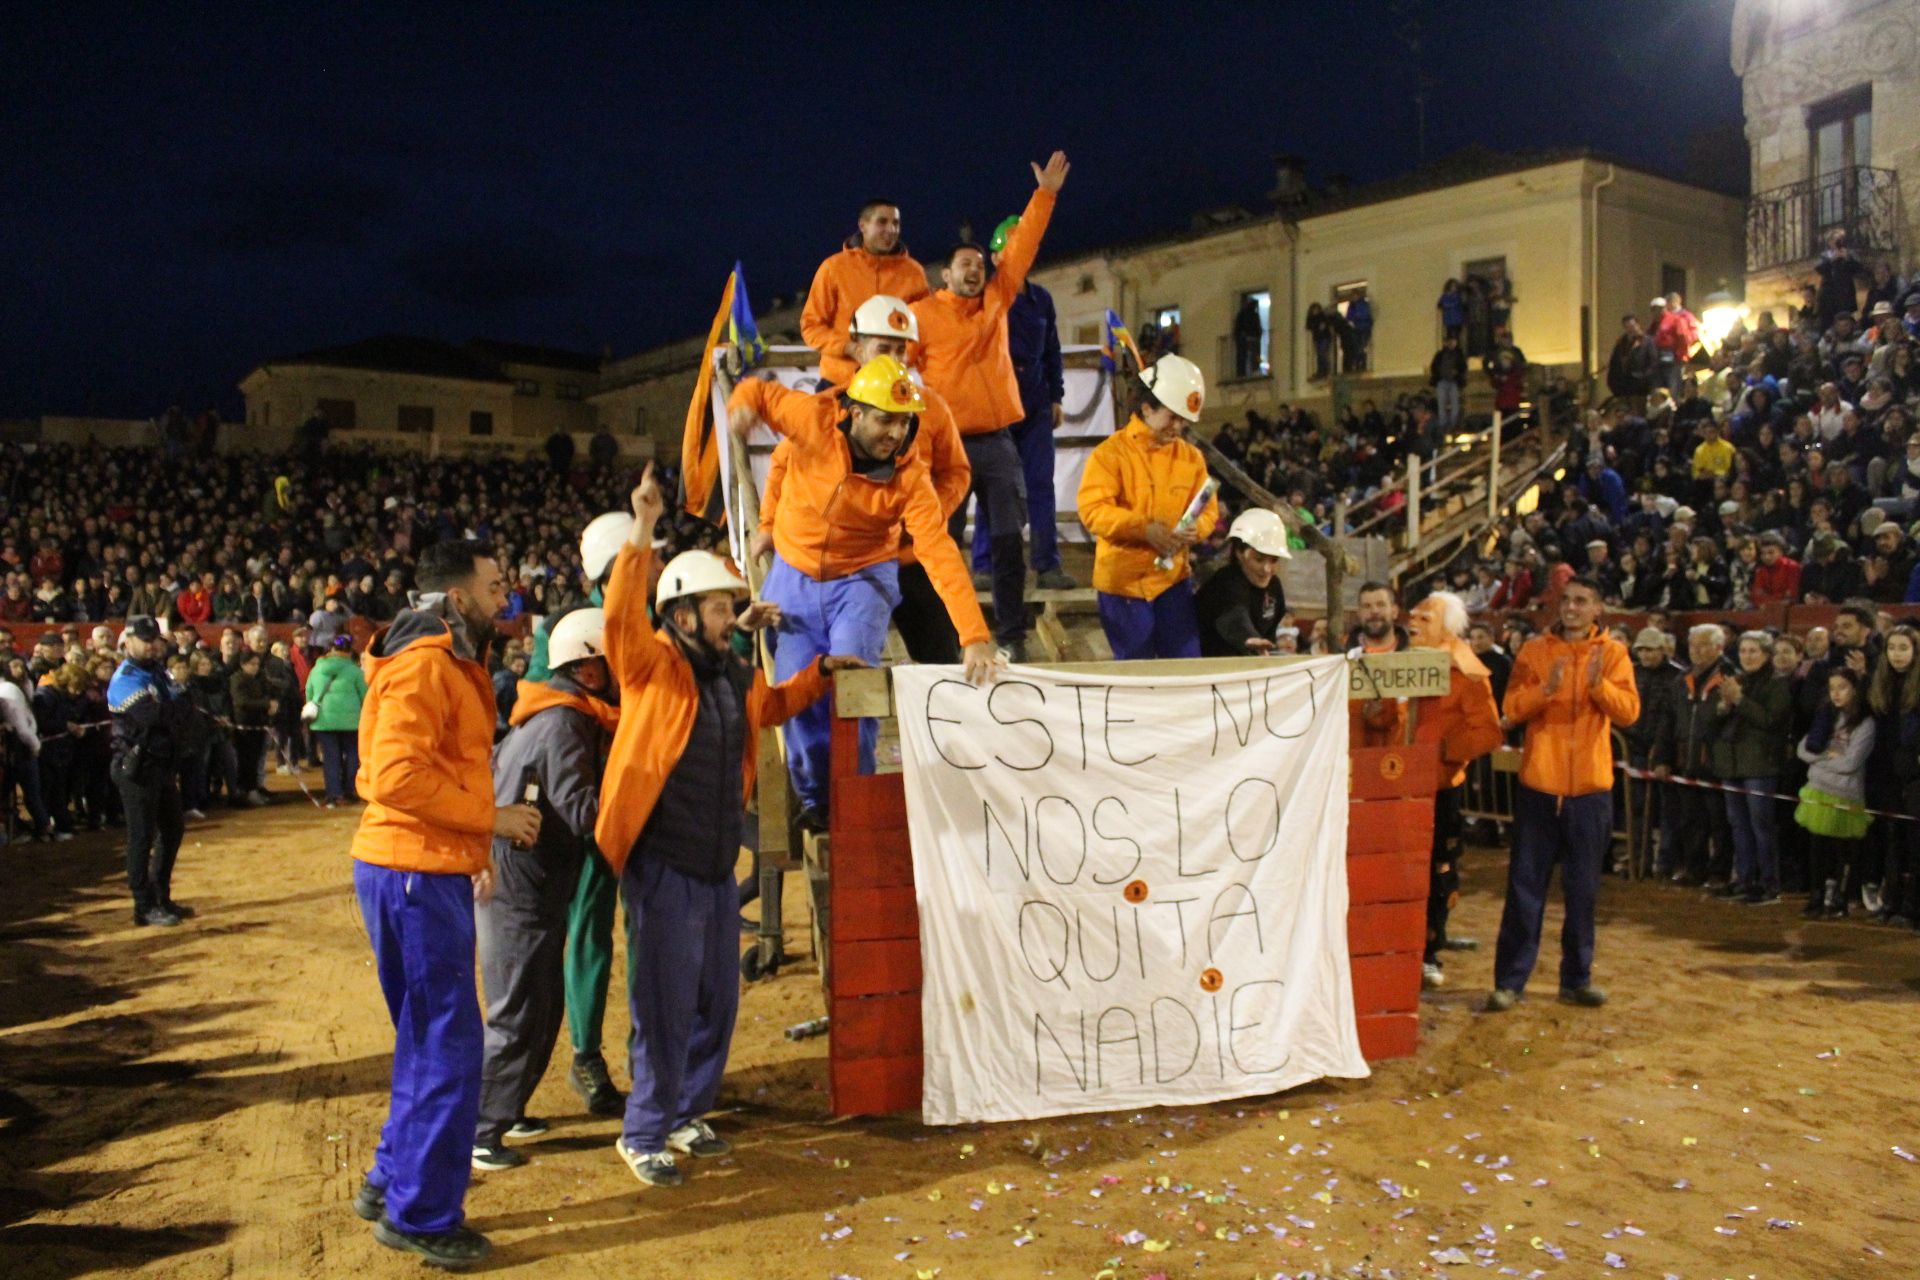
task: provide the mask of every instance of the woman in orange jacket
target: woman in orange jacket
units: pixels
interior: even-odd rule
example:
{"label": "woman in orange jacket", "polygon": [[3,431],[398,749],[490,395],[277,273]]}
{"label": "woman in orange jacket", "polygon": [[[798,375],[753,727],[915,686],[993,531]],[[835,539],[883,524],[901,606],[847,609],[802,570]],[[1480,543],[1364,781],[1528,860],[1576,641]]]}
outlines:
{"label": "woman in orange jacket", "polygon": [[605,659],[621,693],[621,711],[603,778],[595,834],[598,850],[619,878],[635,960],[629,996],[632,1016],[632,1088],[618,1151],[637,1177],[652,1186],[674,1186],[682,1181],[675,1153],[708,1158],[731,1150],[704,1120],[721,1084],[737,1007],[738,897],[733,873],[741,848],[745,795],[752,785],[759,729],[784,722],[825,695],[830,670],[863,664],[851,658],[822,656],[776,687],[740,664],[729,650],[733,631],[779,623],[780,608],[764,601],[735,614],[748,588],[715,554],[698,550],[680,554],[661,573],[657,589],[658,631],[650,623],[645,595],[654,526],[665,506],[651,464],[631,497],[636,522],[613,564],[605,595]]}
{"label": "woman in orange jacket", "polygon": [[1575,576],[1560,595],[1560,625],[1531,639],[1518,653],[1506,696],[1506,720],[1525,726],[1525,741],[1515,803],[1514,844],[1495,962],[1495,986],[1486,1006],[1491,1013],[1509,1009],[1520,999],[1537,957],[1548,887],[1555,864],[1561,863],[1566,912],[1562,930],[1561,1001],[1593,1008],[1605,1003],[1605,994],[1591,984],[1595,902],[1613,827],[1611,731],[1637,721],[1641,705],[1626,647],[1598,626],[1602,610],[1601,588],[1593,579]]}
{"label": "woman in orange jacket", "polygon": [[[1178,355],[1166,355],[1142,373],[1143,401],[1127,425],[1096,447],[1087,460],[1078,497],[1080,521],[1097,540],[1093,573],[1101,621],[1115,659],[1199,657],[1200,645],[1188,549],[1211,533],[1218,521],[1218,500],[1206,489],[1210,482],[1204,456],[1181,436],[1200,416],[1206,394],[1200,369]],[[1182,523],[1191,506],[1204,493],[1204,500],[1192,524]]]}

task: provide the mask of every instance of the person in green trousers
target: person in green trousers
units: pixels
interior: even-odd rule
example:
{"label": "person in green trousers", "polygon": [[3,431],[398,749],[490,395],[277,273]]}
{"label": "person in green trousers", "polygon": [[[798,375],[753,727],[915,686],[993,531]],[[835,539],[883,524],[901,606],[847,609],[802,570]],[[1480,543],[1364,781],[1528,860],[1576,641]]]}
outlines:
{"label": "person in green trousers", "polygon": [[[627,1094],[612,1084],[602,1051],[602,1031],[611,976],[615,910],[619,895],[618,882],[601,857],[586,858],[569,910],[564,966],[564,986],[568,1033],[574,1055],[568,1080],[593,1115],[618,1116],[625,1112]],[[591,521],[581,538],[582,568],[592,587],[587,598],[596,605],[603,603],[603,580],[632,525],[632,515],[613,511]],[[535,625],[527,680],[544,680],[549,673],[547,650],[552,618]],[[650,602],[666,556],[654,555],[646,597]],[[630,991],[634,981],[634,956],[628,952],[627,978]],[[664,550],[664,539],[657,539],[656,552]]]}

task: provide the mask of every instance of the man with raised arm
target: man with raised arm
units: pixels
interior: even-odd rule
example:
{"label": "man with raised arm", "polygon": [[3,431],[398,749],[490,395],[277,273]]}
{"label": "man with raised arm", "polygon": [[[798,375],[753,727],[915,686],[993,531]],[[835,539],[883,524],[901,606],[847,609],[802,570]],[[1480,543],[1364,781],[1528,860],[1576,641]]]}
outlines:
{"label": "man with raised arm", "polygon": [[[995,638],[1016,661],[1022,660],[1027,623],[1024,596],[1026,566],[1021,531],[1028,519],[1024,467],[1009,428],[1027,416],[1010,350],[1008,321],[1010,310],[1025,283],[1070,168],[1063,152],[1054,152],[1045,166],[1031,165],[1037,187],[1005,242],[996,272],[988,279],[986,251],[976,244],[959,244],[948,254],[941,290],[913,304],[921,334],[908,359],[923,371],[928,385],[951,404],[973,471],[973,495],[990,513]],[[964,507],[950,521],[956,543],[964,532]]]}

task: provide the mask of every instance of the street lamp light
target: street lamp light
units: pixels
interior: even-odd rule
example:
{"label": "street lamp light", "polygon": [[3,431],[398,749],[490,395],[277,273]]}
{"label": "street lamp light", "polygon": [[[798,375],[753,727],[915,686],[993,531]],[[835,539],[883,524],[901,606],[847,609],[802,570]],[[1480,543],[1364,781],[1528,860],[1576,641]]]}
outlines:
{"label": "street lamp light", "polygon": [[1716,352],[1722,347],[1732,329],[1751,315],[1750,309],[1737,299],[1723,279],[1720,287],[1704,297],[1700,331],[1701,341],[1708,350]]}

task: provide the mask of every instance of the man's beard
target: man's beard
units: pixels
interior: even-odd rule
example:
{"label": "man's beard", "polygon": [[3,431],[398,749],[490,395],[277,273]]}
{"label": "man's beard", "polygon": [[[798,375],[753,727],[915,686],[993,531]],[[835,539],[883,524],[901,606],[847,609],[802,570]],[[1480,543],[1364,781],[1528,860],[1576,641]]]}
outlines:
{"label": "man's beard", "polygon": [[1382,638],[1390,632],[1393,623],[1386,619],[1377,618],[1363,621],[1361,625],[1363,634],[1372,639]]}
{"label": "man's beard", "polygon": [[465,625],[476,652],[485,651],[497,636],[495,620],[491,615],[461,610],[461,618]]}

